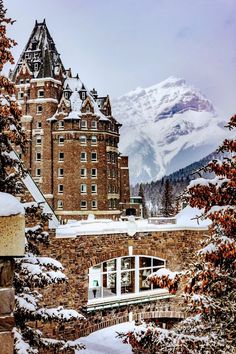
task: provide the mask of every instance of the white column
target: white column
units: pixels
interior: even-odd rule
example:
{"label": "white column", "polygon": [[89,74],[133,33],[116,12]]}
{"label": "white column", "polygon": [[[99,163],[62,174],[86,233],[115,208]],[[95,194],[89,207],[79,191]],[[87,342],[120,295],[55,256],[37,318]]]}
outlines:
{"label": "white column", "polygon": [[121,294],[121,258],[119,258],[121,257],[117,258],[117,264],[116,262],[117,270],[117,284],[116,288],[117,292],[117,296],[120,296]]}
{"label": "white column", "polygon": [[139,256],[135,256],[135,293],[139,293]]}

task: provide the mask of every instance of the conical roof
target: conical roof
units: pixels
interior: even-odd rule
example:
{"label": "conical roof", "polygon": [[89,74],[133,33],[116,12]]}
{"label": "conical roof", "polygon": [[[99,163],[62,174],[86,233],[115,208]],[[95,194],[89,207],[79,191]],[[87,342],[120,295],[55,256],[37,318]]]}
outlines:
{"label": "conical roof", "polygon": [[47,28],[45,20],[41,23],[35,22],[35,25],[30,37],[25,48],[22,53],[18,62],[13,72],[12,79],[15,80],[23,62],[27,62],[29,68],[34,78],[41,78],[48,77],[55,78],[60,72],[65,73],[65,70],[54,42]]}

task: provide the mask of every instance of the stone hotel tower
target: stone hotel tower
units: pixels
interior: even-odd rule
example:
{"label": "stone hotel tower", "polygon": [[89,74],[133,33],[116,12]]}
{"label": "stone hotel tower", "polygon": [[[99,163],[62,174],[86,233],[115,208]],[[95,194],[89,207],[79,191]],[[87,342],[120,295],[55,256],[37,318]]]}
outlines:
{"label": "stone hotel tower", "polygon": [[111,105],[109,96],[100,97],[95,89],[89,91],[77,75],[73,77],[70,69],[65,70],[54,42],[44,20],[41,24],[36,21],[34,28],[26,46],[14,70],[11,74],[11,79],[16,83],[17,97],[22,106],[23,112],[22,122],[31,138],[27,154],[23,159],[34,180],[58,216],[63,219],[84,218],[91,213],[99,217],[117,218],[129,208],[130,196],[128,158],[120,154],[118,149],[119,137],[119,130],[121,126],[112,115]]}

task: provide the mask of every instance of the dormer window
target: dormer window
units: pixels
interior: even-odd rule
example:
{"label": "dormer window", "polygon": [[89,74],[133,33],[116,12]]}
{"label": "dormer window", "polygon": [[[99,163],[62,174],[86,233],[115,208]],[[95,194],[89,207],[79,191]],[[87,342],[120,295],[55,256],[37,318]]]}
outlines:
{"label": "dormer window", "polygon": [[67,91],[64,92],[64,97],[67,99],[69,99],[69,92]]}
{"label": "dormer window", "polygon": [[63,130],[64,128],[64,121],[59,121],[58,124],[58,129]]}
{"label": "dormer window", "polygon": [[33,41],[31,47],[32,50],[36,50],[37,48],[37,41]]}
{"label": "dormer window", "polygon": [[91,129],[97,129],[97,121],[92,121],[91,124]]}
{"label": "dormer window", "polygon": [[19,83],[22,84],[24,84],[24,80],[22,79],[20,79]]}
{"label": "dormer window", "polygon": [[30,53],[26,53],[25,55],[25,59],[30,59]]}
{"label": "dormer window", "polygon": [[27,84],[30,83],[30,79],[26,79],[26,82]]}
{"label": "dormer window", "polygon": [[85,120],[81,120],[81,129],[87,129],[87,121]]}
{"label": "dormer window", "polygon": [[39,69],[39,64],[38,63],[34,63],[34,71],[38,71]]}
{"label": "dormer window", "polygon": [[82,100],[85,100],[86,96],[86,94],[83,90],[82,95]]}
{"label": "dormer window", "polygon": [[39,90],[38,91],[38,97],[40,98],[44,97],[44,91],[45,90],[41,89]]}

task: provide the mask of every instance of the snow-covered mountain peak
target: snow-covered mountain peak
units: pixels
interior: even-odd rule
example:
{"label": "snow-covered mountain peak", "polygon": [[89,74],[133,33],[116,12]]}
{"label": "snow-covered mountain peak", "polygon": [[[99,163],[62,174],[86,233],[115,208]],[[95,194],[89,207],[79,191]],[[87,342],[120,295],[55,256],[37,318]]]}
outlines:
{"label": "snow-covered mountain peak", "polygon": [[222,121],[217,115],[211,102],[197,89],[187,84],[185,80],[181,78],[170,77],[159,83],[146,88],[139,87],[122,96],[113,100],[113,114],[123,125],[121,135],[121,151],[129,156],[131,181],[132,183],[155,180],[162,177],[164,174],[172,172],[202,158],[213,151],[225,136],[226,132],[222,128]]}

